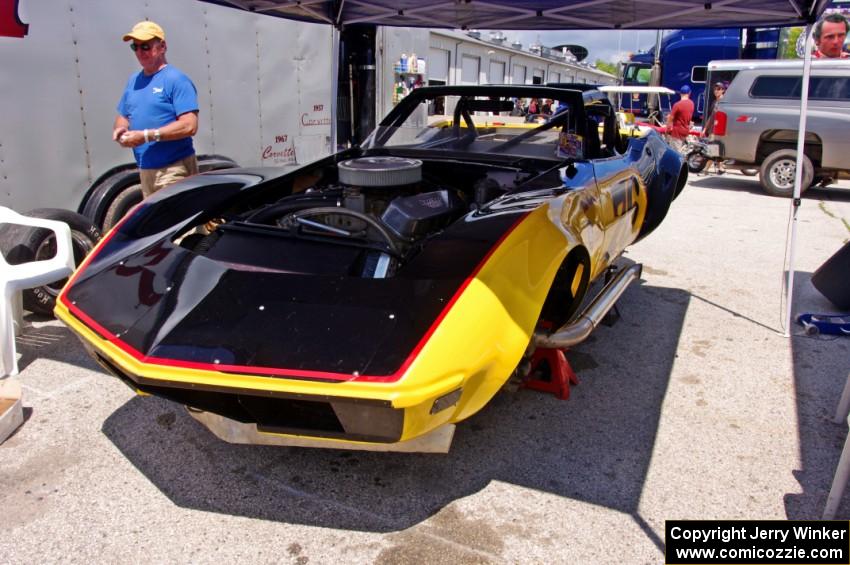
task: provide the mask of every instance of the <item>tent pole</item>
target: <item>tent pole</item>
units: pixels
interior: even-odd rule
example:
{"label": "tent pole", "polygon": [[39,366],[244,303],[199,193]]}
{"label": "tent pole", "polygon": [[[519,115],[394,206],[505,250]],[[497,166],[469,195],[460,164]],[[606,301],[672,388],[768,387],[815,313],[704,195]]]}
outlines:
{"label": "tent pole", "polygon": [[[656,38],[654,50],[654,60],[651,68],[650,81],[650,86],[661,86],[661,66],[660,55],[663,31],[661,28],[656,31]],[[647,110],[650,115],[654,111],[660,111],[660,97],[657,93],[647,94]]]}
{"label": "tent pole", "polygon": [[791,230],[790,237],[786,243],[786,257],[788,257],[788,266],[787,279],[785,291],[786,307],[784,336],[789,338],[792,321],[792,308],[794,277],[795,271],[794,267],[796,243],[797,216],[801,203],[801,189],[805,138],[806,134],[809,81],[811,70],[813,40],[812,35],[812,28],[810,24],[805,31],[806,35],[803,70],[801,88],[801,98],[800,115],[797,144],[796,166],[793,195],[791,203]]}
{"label": "tent pole", "polygon": [[341,56],[340,49],[340,32],[337,26],[332,26],[332,53],[331,84],[331,106],[330,111],[331,117],[330,140],[330,152],[332,154],[338,151],[337,135],[338,123],[337,125],[338,104],[339,66]]}

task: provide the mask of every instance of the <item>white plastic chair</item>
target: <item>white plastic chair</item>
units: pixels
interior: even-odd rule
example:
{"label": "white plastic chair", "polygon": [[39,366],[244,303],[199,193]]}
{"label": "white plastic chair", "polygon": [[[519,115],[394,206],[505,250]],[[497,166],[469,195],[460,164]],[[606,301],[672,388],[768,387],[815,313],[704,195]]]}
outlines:
{"label": "white plastic chair", "polygon": [[74,271],[74,260],[72,248],[71,230],[67,224],[58,221],[24,216],[0,205],[0,224],[4,223],[45,228],[54,232],[56,239],[56,255],[50,259],[33,261],[17,265],[9,265],[0,253],[0,285],[3,293],[0,297],[0,378],[17,374],[18,370],[15,343],[16,325],[19,330],[22,325],[21,290],[31,288],[51,283],[66,277]]}
{"label": "white plastic chair", "polygon": [[[828,520],[834,519],[837,510],[842,498],[847,483],[850,478],[850,434],[848,434],[838,463],[831,488],[828,496],[823,515],[823,519]],[[848,375],[848,379],[843,390],[842,394],[834,419],[837,424],[847,419],[848,426],[850,426],[850,392],[850,375]]]}

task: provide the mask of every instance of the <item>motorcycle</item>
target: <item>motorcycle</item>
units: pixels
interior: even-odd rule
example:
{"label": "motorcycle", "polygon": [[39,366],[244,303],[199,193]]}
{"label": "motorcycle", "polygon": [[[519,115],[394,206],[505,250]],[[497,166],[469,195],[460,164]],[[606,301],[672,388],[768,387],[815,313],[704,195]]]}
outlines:
{"label": "motorcycle", "polygon": [[[720,148],[718,144],[709,142],[703,138],[698,138],[691,135],[683,151],[689,171],[695,174],[703,172],[710,162],[714,164],[716,174],[720,175],[725,173],[725,169],[723,166],[725,160],[720,154]],[[759,172],[758,168],[745,167],[739,171],[746,176],[755,176]]]}

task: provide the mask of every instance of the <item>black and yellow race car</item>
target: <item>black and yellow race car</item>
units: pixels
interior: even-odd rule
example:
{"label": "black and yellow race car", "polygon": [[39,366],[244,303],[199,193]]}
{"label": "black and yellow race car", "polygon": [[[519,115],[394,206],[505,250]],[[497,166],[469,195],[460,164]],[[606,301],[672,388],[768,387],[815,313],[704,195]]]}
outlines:
{"label": "black and yellow race car", "polygon": [[[186,405],[192,415],[228,441],[369,449],[447,451],[455,424],[477,412],[512,378],[523,378],[534,347],[567,347],[583,339],[632,278],[639,276],[639,266],[621,272],[583,312],[590,283],[605,273],[626,247],[656,229],[687,180],[682,158],[654,133],[630,141],[619,135],[613,107],[597,100],[585,106],[581,92],[547,87],[498,85],[420,88],[399,103],[363,144],[290,172],[276,169],[235,169],[207,173],[179,182],[142,202],[105,236],[61,292],[56,311],[101,365],[141,393],[155,395]],[[520,100],[535,97],[557,100],[562,110],[543,124],[522,124],[514,109]],[[542,330],[543,318],[557,329]]]}

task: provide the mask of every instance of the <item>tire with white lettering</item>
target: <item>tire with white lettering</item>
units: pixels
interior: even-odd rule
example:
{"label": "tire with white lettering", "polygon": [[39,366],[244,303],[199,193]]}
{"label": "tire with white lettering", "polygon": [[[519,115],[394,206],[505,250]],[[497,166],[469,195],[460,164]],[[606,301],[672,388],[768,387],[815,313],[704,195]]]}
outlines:
{"label": "tire with white lettering", "polygon": [[[773,196],[789,197],[793,196],[796,168],[797,151],[789,149],[783,149],[772,152],[763,162],[760,169],[760,183],[765,191]],[[804,154],[802,159],[803,169],[801,179],[801,194],[810,187],[814,176],[814,169],[810,159]]]}
{"label": "tire with white lettering", "polygon": [[143,196],[140,184],[133,184],[121,190],[117,196],[111,201],[107,210],[104,216],[103,227],[103,232],[106,233],[124,217],[129,210],[143,199]]}
{"label": "tire with white lettering", "polygon": [[[52,258],[56,253],[56,241],[53,232],[47,229],[28,226],[6,225],[0,235],[0,246],[8,263],[19,264],[31,261]],[[101,237],[99,229],[83,216],[67,210],[57,209],[37,209],[24,214],[31,217],[55,220],[65,222],[71,228],[72,244],[75,265],[79,265]],[[34,313],[51,316],[55,305],[56,298],[67,280],[67,278],[51,284],[23,291],[23,302],[24,308]]]}

